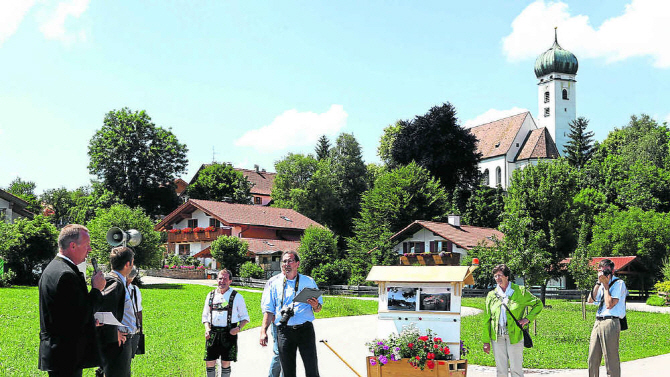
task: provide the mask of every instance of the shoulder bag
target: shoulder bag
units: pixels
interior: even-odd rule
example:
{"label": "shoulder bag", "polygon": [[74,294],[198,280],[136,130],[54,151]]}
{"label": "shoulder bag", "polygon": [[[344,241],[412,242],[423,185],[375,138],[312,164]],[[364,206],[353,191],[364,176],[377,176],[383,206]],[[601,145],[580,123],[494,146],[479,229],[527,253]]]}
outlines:
{"label": "shoulder bag", "polygon": [[533,346],[533,342],[527,329],[526,329],[521,325],[520,324],[511,311],[507,306],[500,298],[501,297],[495,296],[502,301],[501,302],[502,306],[504,306],[522,332],[523,336],[524,346],[526,348],[532,348]]}

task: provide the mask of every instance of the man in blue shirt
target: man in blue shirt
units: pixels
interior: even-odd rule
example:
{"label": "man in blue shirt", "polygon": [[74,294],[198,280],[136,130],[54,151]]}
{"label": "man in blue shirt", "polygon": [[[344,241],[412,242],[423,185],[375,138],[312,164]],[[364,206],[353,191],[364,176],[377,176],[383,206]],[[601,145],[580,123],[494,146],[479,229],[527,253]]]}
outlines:
{"label": "man in blue shirt", "polygon": [[614,277],[614,263],[608,259],[603,259],[598,265],[598,280],[588,298],[588,303],[595,303],[599,306],[596,315],[596,320],[591,334],[588,360],[589,372],[589,377],[598,377],[601,360],[604,354],[607,373],[609,377],[620,377],[619,339],[621,328],[620,320],[626,316],[625,301],[628,292],[625,283],[621,279]]}
{"label": "man in blue shirt", "polygon": [[[281,366],[279,356],[279,352],[277,336],[277,326],[273,323],[270,324],[273,337],[273,355],[270,366],[268,377],[279,377],[284,375],[281,372]],[[283,275],[281,273],[270,278],[266,283],[263,293],[261,301],[261,310],[268,302],[269,291],[268,287],[272,284],[273,281],[277,279],[283,279]]]}
{"label": "man in blue shirt", "polygon": [[[322,309],[322,297],[309,299],[306,303],[302,302],[294,302],[295,296],[304,288],[318,288],[313,279],[307,275],[298,274],[299,262],[299,257],[296,251],[287,251],[282,254],[282,278],[276,279],[269,283],[264,293],[266,299],[261,306],[264,314],[260,337],[261,346],[267,346],[268,340],[267,329],[272,322],[277,325],[277,336],[280,360],[283,373],[285,377],[296,377],[296,352],[299,348],[307,377],[319,377],[315,335],[313,326],[314,314]],[[293,315],[289,317],[287,323],[281,323],[282,316],[286,315],[293,308]]]}

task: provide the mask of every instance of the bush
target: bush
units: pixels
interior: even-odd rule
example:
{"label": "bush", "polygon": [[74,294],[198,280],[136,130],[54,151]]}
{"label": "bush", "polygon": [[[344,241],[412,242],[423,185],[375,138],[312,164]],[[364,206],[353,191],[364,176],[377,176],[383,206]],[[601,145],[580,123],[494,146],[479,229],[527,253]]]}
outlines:
{"label": "bush", "polygon": [[318,286],[341,285],[347,284],[348,281],[351,275],[352,268],[349,262],[345,260],[336,260],[336,261],[324,264],[317,267],[312,270],[312,277]]}
{"label": "bush", "polygon": [[660,282],[655,284],[654,287],[658,292],[661,292],[670,293],[670,280],[662,282]]}
{"label": "bush", "polygon": [[647,305],[656,306],[665,306],[665,299],[659,296],[651,296],[647,299],[646,303]]}
{"label": "bush", "polygon": [[670,257],[666,257],[662,262],[663,266],[661,270],[663,277],[666,281],[670,281]]}
{"label": "bush", "polygon": [[247,260],[248,248],[248,243],[237,237],[224,235],[219,237],[211,243],[211,253],[214,259],[222,265],[222,268],[226,268],[231,271],[234,275],[238,275],[240,265]]}
{"label": "bush", "polygon": [[241,265],[239,275],[242,278],[248,278],[261,279],[265,277],[265,272],[262,267],[249,260]]}
{"label": "bush", "polygon": [[58,231],[44,216],[38,215],[31,220],[25,219],[19,219],[10,224],[0,221],[0,258],[4,259],[4,269],[13,271],[11,278],[6,278],[13,284],[24,284],[29,285],[36,284],[42,271],[54,257],[58,249],[57,243]]}
{"label": "bush", "polygon": [[6,269],[5,273],[0,274],[0,287],[10,287],[11,285],[11,281],[15,280],[16,274],[10,269]]}

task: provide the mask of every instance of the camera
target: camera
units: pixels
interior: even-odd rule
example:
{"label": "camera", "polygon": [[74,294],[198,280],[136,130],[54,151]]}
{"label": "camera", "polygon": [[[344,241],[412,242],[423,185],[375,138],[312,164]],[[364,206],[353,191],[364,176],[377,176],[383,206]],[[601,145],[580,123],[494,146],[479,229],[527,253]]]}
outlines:
{"label": "camera", "polygon": [[279,326],[286,326],[290,318],[295,314],[293,306],[290,306],[285,308],[280,311],[281,317],[279,322]]}
{"label": "camera", "polygon": [[603,275],[607,277],[611,276],[612,275],[612,271],[608,269],[604,269],[603,271]]}

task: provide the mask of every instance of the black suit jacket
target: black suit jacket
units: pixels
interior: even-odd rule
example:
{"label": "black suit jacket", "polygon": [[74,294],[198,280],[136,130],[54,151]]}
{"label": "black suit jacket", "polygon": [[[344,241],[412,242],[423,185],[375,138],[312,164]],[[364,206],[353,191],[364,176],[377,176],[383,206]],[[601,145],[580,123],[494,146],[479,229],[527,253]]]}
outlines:
{"label": "black suit jacket", "polygon": [[67,372],[94,366],[99,364],[98,350],[96,344],[95,322],[93,316],[102,301],[102,296],[99,290],[93,289],[89,292],[83,275],[74,264],[59,257],[55,257],[47,266],[40,277],[39,284],[40,338],[38,369],[45,371]]}
{"label": "black suit jacket", "polygon": [[[103,299],[100,311],[107,312],[112,312],[116,319],[121,323],[123,318],[126,293],[126,289],[125,285],[121,279],[116,273],[113,272],[106,275],[106,286],[102,293]],[[105,325],[99,328],[100,341],[102,345],[110,343],[118,344],[117,326],[111,325]]]}

